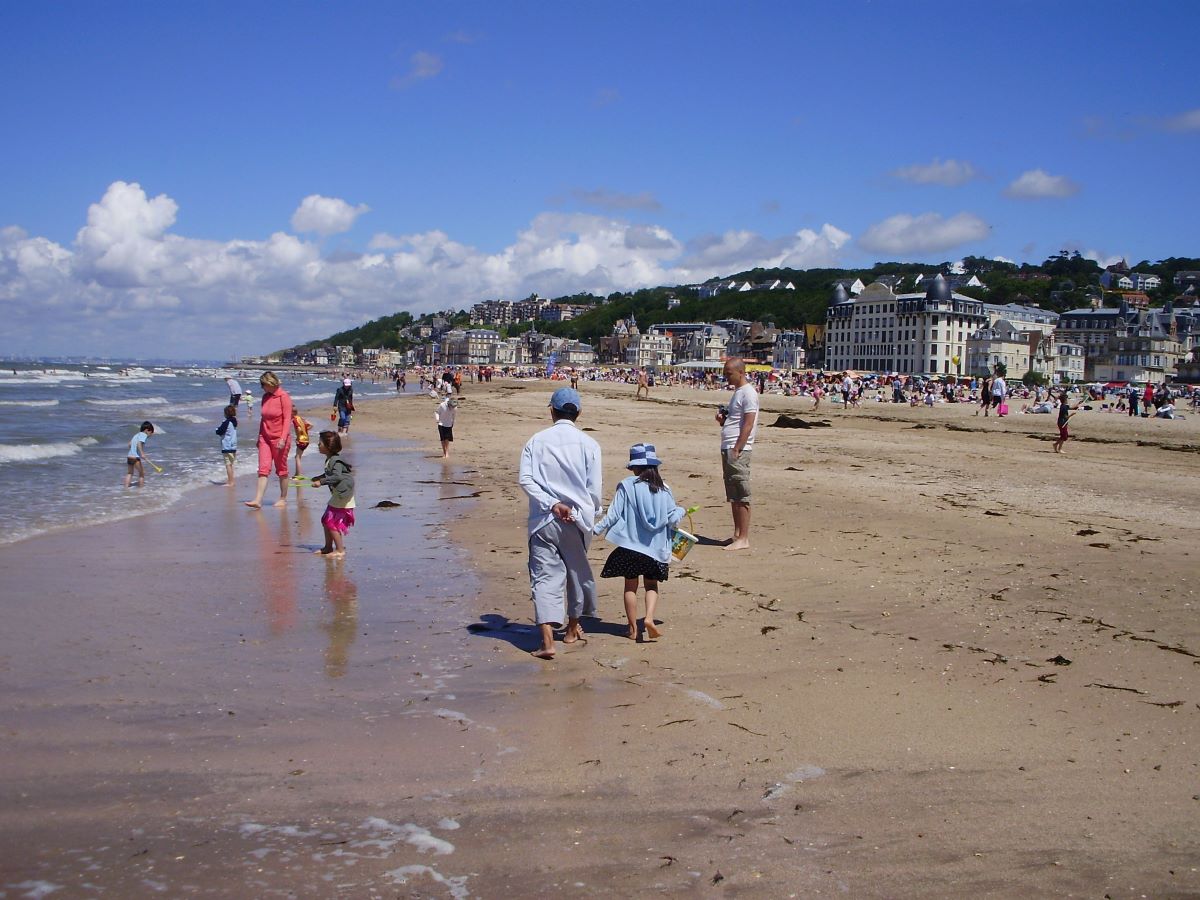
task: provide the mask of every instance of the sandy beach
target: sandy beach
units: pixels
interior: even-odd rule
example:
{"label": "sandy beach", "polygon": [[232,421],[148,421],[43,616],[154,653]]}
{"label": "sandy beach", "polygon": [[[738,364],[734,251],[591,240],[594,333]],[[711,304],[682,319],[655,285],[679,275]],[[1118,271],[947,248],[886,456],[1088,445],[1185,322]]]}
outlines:
{"label": "sandy beach", "polygon": [[[239,507],[248,486],[202,492],[167,512],[0,547],[6,585],[0,716],[7,744],[0,791],[0,895],[52,896],[448,896],[712,894],[718,896],[1195,896],[1200,894],[1200,647],[1194,558],[1200,415],[1170,422],[1082,412],[1065,456],[1052,453],[1053,416],[974,417],[974,407],[810,409],[810,400],[764,398],[763,426],[787,412],[812,428],[760,428],[754,454],[752,551],[728,554],[717,545],[731,530],[720,482],[714,409],[726,395],[674,388],[635,403],[631,385],[583,383],[583,426],[603,445],[607,501],[634,441],[655,442],[678,501],[701,506],[694,523],[704,542],[672,570],[659,607],[663,639],[643,644],[625,639],[619,585],[601,581],[601,615],[584,646],[562,648],[552,664],[533,659],[522,494],[515,482],[521,444],[548,421],[549,382],[465,384],[451,461],[439,461],[429,398],[381,401],[359,410],[348,456],[360,471],[359,516],[344,563],[315,558],[324,491],[255,514]],[[597,539],[590,554],[597,572],[610,547]]]}

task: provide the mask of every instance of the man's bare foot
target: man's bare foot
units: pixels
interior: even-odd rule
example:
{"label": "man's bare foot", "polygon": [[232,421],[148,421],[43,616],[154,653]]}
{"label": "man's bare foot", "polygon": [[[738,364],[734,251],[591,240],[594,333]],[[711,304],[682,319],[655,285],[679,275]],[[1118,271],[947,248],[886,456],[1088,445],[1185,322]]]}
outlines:
{"label": "man's bare foot", "polygon": [[253,501],[244,501],[244,505],[252,509],[261,509],[261,504],[257,502]]}
{"label": "man's bare foot", "polygon": [[745,550],[750,549],[750,545],[747,539],[743,539],[735,540],[723,547],[723,549],[728,551],[739,550]]}
{"label": "man's bare foot", "polygon": [[563,644],[570,644],[582,641],[586,642],[585,634],[579,624],[569,625],[563,639]]}
{"label": "man's bare foot", "polygon": [[281,499],[276,501],[273,505],[275,507],[286,507],[287,503],[286,499]]}
{"label": "man's bare foot", "polygon": [[645,631],[647,636],[652,639],[657,639],[661,637],[661,631],[657,628],[655,624],[651,619],[647,618],[644,623]]}
{"label": "man's bare foot", "polygon": [[634,624],[629,626],[626,636],[631,640],[636,642],[638,637],[638,630],[636,624]]}
{"label": "man's bare foot", "polygon": [[555,651],[546,649],[538,649],[540,650],[531,651],[530,655],[536,658],[546,660],[553,660],[555,657]]}

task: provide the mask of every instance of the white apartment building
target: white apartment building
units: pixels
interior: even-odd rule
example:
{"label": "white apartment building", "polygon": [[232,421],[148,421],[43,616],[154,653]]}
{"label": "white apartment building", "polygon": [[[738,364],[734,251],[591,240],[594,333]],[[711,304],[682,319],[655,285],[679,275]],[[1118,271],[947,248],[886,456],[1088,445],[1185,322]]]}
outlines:
{"label": "white apartment building", "polygon": [[1081,345],[1065,342],[1056,342],[1057,362],[1055,368],[1053,380],[1059,383],[1072,383],[1082,381],[1085,375],[1085,351]]}
{"label": "white apartment building", "polygon": [[658,369],[672,365],[672,341],[668,335],[651,331],[646,333],[638,333],[630,336],[625,352],[625,364],[638,368],[647,368]]}
{"label": "white apartment building", "polygon": [[966,374],[967,338],[989,322],[982,302],[951,291],[941,275],[931,280],[925,293],[895,294],[886,286],[877,282],[867,286],[857,297],[851,297],[842,284],[836,285],[827,313],[825,370],[830,371],[856,370],[870,372],[897,372],[901,374]]}

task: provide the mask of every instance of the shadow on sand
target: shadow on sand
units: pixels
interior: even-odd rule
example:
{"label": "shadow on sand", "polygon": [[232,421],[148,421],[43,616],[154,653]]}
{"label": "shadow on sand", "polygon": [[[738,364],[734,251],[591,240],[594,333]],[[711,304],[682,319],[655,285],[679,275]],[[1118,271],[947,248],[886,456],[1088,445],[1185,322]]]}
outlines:
{"label": "shadow on sand", "polygon": [[[530,652],[541,647],[539,632],[535,625],[513,622],[503,615],[497,614],[487,614],[480,617],[480,621],[468,624],[465,628],[470,634],[503,641],[522,651]],[[584,617],[581,624],[586,635],[606,634],[621,637],[625,636],[627,625],[623,623],[607,622],[601,619]],[[556,629],[556,639],[561,640],[563,629]]]}

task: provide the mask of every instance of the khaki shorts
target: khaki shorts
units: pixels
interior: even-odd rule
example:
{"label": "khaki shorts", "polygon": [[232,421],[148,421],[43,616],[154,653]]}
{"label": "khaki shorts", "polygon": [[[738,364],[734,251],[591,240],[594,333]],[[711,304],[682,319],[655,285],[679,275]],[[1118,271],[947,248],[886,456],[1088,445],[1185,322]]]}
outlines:
{"label": "khaki shorts", "polygon": [[751,452],[743,451],[735,461],[730,459],[731,450],[721,450],[722,470],[727,498],[728,502],[739,502],[749,504],[751,500],[750,481],[750,462]]}

